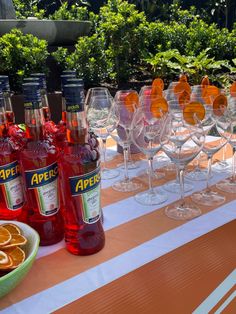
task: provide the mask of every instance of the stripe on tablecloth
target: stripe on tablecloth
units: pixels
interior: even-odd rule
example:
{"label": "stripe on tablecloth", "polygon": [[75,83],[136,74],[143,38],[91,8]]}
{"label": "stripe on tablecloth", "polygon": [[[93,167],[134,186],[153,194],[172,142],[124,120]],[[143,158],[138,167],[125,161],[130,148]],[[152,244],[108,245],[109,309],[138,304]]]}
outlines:
{"label": "stripe on tablecloth", "polygon": [[[223,206],[169,231],[162,234],[128,250],[123,253],[95,266],[91,268],[91,259],[98,259],[107,252],[112,251],[112,246],[109,247],[109,250],[104,250],[93,256],[82,258],[77,258],[78,262],[86,263],[90,264],[87,270],[79,274],[52,287],[23,300],[17,304],[18,313],[45,313],[50,312],[86,295],[91,292],[121,277],[146,264],[151,262],[160,257],[178,248],[182,249],[182,246],[206,233],[219,227],[228,222],[236,219],[236,200]],[[142,223],[139,227],[144,236],[149,230]],[[131,227],[120,241],[127,239],[128,245],[132,246],[129,242],[129,238],[126,238],[132,231]],[[14,313],[14,306],[7,308],[3,313]],[[227,242],[222,238],[222,245],[227,247]],[[54,268],[48,267],[56,273],[56,264]],[[130,239],[135,239],[136,234],[132,234]],[[198,251],[199,258],[205,255]],[[39,276],[44,273],[42,268],[39,273]],[[73,257],[73,263],[76,264],[76,257]],[[68,267],[65,272],[69,272]],[[53,260],[55,264],[55,255]],[[50,265],[46,263],[45,267]],[[44,277],[47,278],[47,273]],[[142,280],[139,284],[142,285]]]}

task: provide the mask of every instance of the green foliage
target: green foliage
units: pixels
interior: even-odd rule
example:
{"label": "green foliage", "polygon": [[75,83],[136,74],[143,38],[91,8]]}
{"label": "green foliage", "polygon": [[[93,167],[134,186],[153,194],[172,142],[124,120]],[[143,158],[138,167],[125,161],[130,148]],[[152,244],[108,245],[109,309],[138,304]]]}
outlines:
{"label": "green foliage", "polygon": [[75,4],[71,5],[70,6],[66,0],[60,7],[60,8],[51,15],[50,14],[49,19],[56,20],[87,20],[88,18],[88,11],[87,7],[81,6]]}
{"label": "green foliage", "polygon": [[105,47],[105,39],[95,34],[90,37],[87,36],[79,38],[75,51],[71,54],[68,53],[67,49],[63,48],[59,48],[53,55],[57,62],[61,65],[63,69],[77,69],[78,77],[83,77],[86,84],[97,84],[106,78],[108,69],[107,68],[106,54],[104,49]]}
{"label": "green foliage", "polygon": [[40,40],[32,35],[28,34],[24,36],[21,31],[17,29],[14,29],[8,34],[3,35],[0,39],[0,73],[10,75],[11,83],[14,89],[18,90],[23,78],[30,75],[30,73],[35,72],[46,72],[46,60],[48,55],[47,48],[47,42],[44,40]]}
{"label": "green foliage", "polygon": [[38,0],[13,0],[13,2],[16,12],[16,17],[19,19],[24,19],[28,17],[36,17],[39,19],[40,19],[44,18],[45,14],[45,10],[43,9],[38,9],[38,4],[42,1]]}

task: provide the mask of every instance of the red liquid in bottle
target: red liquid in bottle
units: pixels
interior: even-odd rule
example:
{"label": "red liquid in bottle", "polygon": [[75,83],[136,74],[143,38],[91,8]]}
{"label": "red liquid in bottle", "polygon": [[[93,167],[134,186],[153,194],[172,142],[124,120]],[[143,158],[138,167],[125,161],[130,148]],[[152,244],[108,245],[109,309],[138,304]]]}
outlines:
{"label": "red liquid in bottle", "polygon": [[15,120],[15,116],[13,111],[6,111],[6,120],[8,125],[10,125],[14,124]]}
{"label": "red liquid in bottle", "polygon": [[50,120],[50,112],[49,107],[43,107],[43,110],[44,118],[46,122]]}

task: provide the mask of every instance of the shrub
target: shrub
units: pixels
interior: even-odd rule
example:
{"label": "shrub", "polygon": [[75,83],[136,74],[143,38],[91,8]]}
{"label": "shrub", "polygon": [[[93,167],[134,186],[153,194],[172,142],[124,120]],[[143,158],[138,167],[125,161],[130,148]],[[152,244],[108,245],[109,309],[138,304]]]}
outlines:
{"label": "shrub", "polygon": [[48,55],[47,48],[47,42],[44,40],[40,40],[32,35],[29,34],[25,35],[18,29],[13,29],[10,33],[3,35],[0,39],[0,73],[9,75],[12,87],[16,90],[19,90],[21,85],[22,79],[28,75],[33,72],[46,72],[46,60]]}
{"label": "shrub", "polygon": [[19,19],[24,19],[28,17],[36,17],[39,19],[40,19],[44,18],[45,14],[45,10],[43,9],[38,9],[38,4],[43,1],[37,0],[13,0],[13,2],[15,9],[16,13],[16,17]]}
{"label": "shrub", "polygon": [[81,6],[79,6],[75,5],[77,4],[69,5],[67,1],[63,3],[62,4],[59,9],[49,16],[49,19],[56,20],[87,20],[88,18],[88,11],[87,7]]}

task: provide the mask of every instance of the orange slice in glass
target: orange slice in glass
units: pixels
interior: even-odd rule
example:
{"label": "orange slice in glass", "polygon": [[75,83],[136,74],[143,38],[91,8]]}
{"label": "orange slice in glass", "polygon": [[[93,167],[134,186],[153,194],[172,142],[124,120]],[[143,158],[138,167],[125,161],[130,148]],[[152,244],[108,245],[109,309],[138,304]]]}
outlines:
{"label": "orange slice in glass", "polygon": [[24,262],[25,258],[25,253],[20,247],[16,246],[11,248],[5,249],[4,250],[4,251],[11,259],[13,263],[9,268],[11,269],[15,269],[16,268],[21,264]]}
{"label": "orange slice in glass", "polygon": [[230,94],[232,97],[236,97],[236,81],[234,81],[231,86],[230,89]]}
{"label": "orange slice in glass", "polygon": [[207,104],[212,104],[214,99],[216,98],[214,97],[217,97],[220,93],[219,89],[216,86],[212,85],[206,85],[202,90],[202,97]]}
{"label": "orange slice in glass", "polygon": [[151,94],[153,96],[158,96],[162,97],[162,91],[160,87],[156,85],[154,85],[153,87],[152,85]]}
{"label": "orange slice in glass", "polygon": [[8,244],[8,242],[9,244],[12,238],[12,236],[8,230],[1,226],[0,227],[0,248]]}
{"label": "orange slice in glass", "polygon": [[182,73],[179,77],[179,82],[188,82],[188,80],[187,75],[183,74]]}
{"label": "orange slice in glass", "polygon": [[8,243],[1,248],[4,249],[16,246],[20,245],[19,246],[23,245],[27,243],[27,239],[22,235],[18,234],[12,234],[11,237],[12,237],[9,243]]}
{"label": "orange slice in glass", "polygon": [[207,75],[203,77],[201,81],[201,85],[206,86],[210,85],[210,82],[208,76]]}
{"label": "orange slice in glass", "polygon": [[21,230],[17,225],[10,223],[5,223],[7,224],[2,224],[1,226],[8,230],[11,234],[21,234]]}
{"label": "orange slice in glass", "polygon": [[188,104],[190,101],[190,95],[187,91],[183,91],[179,96],[179,99],[178,99],[180,107],[183,109],[187,103]]}
{"label": "orange slice in glass", "polygon": [[156,86],[159,87],[163,92],[164,88],[164,81],[160,78],[156,78],[152,83],[152,87]]}
{"label": "orange slice in glass", "polygon": [[222,116],[224,112],[224,111],[227,107],[228,103],[227,102],[227,97],[224,95],[219,95],[214,99],[213,104],[213,111],[216,116]]}
{"label": "orange slice in glass", "polygon": [[127,94],[124,99],[124,102],[126,106],[128,111],[134,112],[136,106],[137,107],[139,104],[139,98],[137,94],[138,93],[132,92],[131,92]]}
{"label": "orange slice in glass", "polygon": [[153,116],[157,118],[161,118],[162,116],[168,112],[168,104],[166,100],[162,97],[160,97],[155,99],[154,99],[151,101],[150,110],[152,112]]}
{"label": "orange slice in glass", "polygon": [[200,120],[201,121],[204,119],[205,115],[205,109],[203,105],[199,102],[189,102],[191,103],[187,104],[183,110],[183,115],[184,119],[188,124],[195,125],[196,123],[196,119]]}
{"label": "orange slice in glass", "polygon": [[191,89],[190,85],[186,82],[180,82],[176,84],[174,88],[174,93],[177,94],[181,93],[185,91],[189,93],[190,95],[191,93]]}

